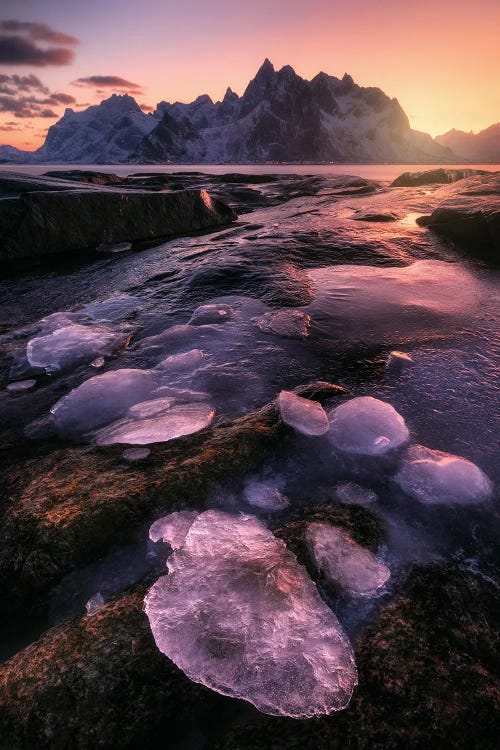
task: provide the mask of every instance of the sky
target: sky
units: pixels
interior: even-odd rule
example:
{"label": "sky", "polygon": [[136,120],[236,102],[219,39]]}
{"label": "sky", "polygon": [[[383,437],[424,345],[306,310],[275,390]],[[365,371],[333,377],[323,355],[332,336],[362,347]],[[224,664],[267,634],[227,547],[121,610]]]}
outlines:
{"label": "sky", "polygon": [[43,142],[47,130],[69,106],[77,110],[98,102],[114,93],[131,93],[147,112],[160,101],[189,101],[206,92],[215,100],[221,99],[228,85],[240,95],[267,56],[277,69],[288,64],[308,80],[321,71],[340,77],[347,71],[359,85],[380,87],[387,94],[398,99],[415,129],[438,135],[452,128],[477,132],[500,120],[500,1],[494,0],[375,0],[205,0],[0,0],[0,143],[33,150]]}

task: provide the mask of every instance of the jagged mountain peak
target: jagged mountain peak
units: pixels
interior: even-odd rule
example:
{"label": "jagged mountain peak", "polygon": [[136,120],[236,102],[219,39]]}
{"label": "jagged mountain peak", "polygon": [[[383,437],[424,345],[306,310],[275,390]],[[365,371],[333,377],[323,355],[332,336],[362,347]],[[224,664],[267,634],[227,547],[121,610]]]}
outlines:
{"label": "jagged mountain peak", "polygon": [[186,163],[209,162],[316,161],[427,163],[452,161],[454,157],[449,150],[426,135],[411,130],[407,117],[397,101],[377,88],[358,86],[347,72],[341,79],[321,71],[310,81],[299,76],[289,64],[276,71],[270,60],[266,58],[240,98],[228,87],[222,101],[214,102],[208,94],[203,94],[190,103],[161,101],[153,114],[144,114],[132,95],[114,94],[99,104],[80,112],[68,109],[63,117],[49,129],[44,146],[36,153],[35,158],[46,161],[72,161],[82,163],[113,163],[123,161],[174,161]]}
{"label": "jagged mountain peak", "polygon": [[239,96],[230,88],[232,87],[228,87],[226,90],[225,94],[222,101],[226,103],[228,102],[232,102],[239,99]]}
{"label": "jagged mountain peak", "polygon": [[259,69],[256,76],[257,77],[260,75],[269,75],[274,73],[275,69],[271,61],[266,57]]}
{"label": "jagged mountain peak", "polygon": [[137,102],[130,94],[119,94],[113,93],[109,98],[105,99],[97,106],[106,109],[124,113],[130,111],[141,111]]}

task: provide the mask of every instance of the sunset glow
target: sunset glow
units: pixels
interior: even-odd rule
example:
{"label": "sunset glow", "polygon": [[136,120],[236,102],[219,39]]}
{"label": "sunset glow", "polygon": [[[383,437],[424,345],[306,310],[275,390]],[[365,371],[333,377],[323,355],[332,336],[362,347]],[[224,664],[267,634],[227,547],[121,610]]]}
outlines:
{"label": "sunset glow", "polygon": [[[404,4],[395,0],[353,0],[349,3],[333,0],[287,1],[240,3],[224,0],[208,4],[199,0],[146,0],[139,5],[125,0],[85,0],[35,0],[21,3],[7,0],[0,4],[0,38],[20,38],[43,54],[27,56],[16,62],[11,47],[4,54],[0,48],[0,142],[29,150],[41,145],[48,127],[63,114],[65,106],[81,108],[100,101],[114,92],[129,92],[147,112],[160,101],[189,101],[206,92],[215,100],[222,98],[228,85],[240,95],[266,56],[270,58],[276,68],[289,64],[304,78],[311,79],[321,70],[340,77],[347,71],[359,85],[379,87],[402,104],[413,128],[437,135],[452,129],[479,131],[500,120],[500,56],[498,42],[500,7],[496,0],[471,3],[464,0],[410,0]],[[12,85],[12,76],[36,76],[40,85],[23,89]],[[9,102],[25,98],[25,110]],[[21,22],[17,27],[4,24],[14,20]],[[45,32],[33,24],[44,24]]]}

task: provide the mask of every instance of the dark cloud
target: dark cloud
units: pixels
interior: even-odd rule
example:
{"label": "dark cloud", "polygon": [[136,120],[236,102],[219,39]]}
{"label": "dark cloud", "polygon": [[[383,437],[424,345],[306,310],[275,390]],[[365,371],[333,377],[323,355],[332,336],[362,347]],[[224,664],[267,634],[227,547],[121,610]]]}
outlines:
{"label": "dark cloud", "polygon": [[0,82],[0,112],[11,113],[17,118],[30,118],[34,117],[53,118],[58,117],[58,113],[54,111],[54,107],[65,106],[76,103],[75,97],[69,94],[58,92],[50,93],[46,96],[26,95],[15,95],[19,93],[14,90],[14,95],[10,94],[8,86],[2,86]]}
{"label": "dark cloud", "polygon": [[30,92],[35,91],[47,95],[50,93],[49,89],[42,83],[38,77],[32,74],[25,76],[0,74],[0,93],[13,95],[20,92]]}
{"label": "dark cloud", "polygon": [[55,30],[44,24],[33,22],[27,22],[15,20],[4,20],[0,22],[0,30],[4,32],[27,35],[30,39],[66,46],[70,46],[78,44],[79,40],[75,37]]}
{"label": "dark cloud", "polygon": [[55,118],[59,116],[49,105],[53,103],[50,97],[45,100],[40,100],[33,97],[17,97],[5,95],[0,95],[0,112],[13,114],[17,118],[31,118],[35,117],[50,118]]}
{"label": "dark cloud", "polygon": [[155,108],[150,105],[143,103],[142,103],[139,105],[142,111],[146,113],[153,112]]}
{"label": "dark cloud", "polygon": [[[0,65],[29,65],[37,67],[66,65],[72,62],[74,55],[72,47],[79,42],[76,38],[65,33],[56,31],[45,24],[12,20],[2,20],[0,24]],[[39,46],[40,42],[46,45],[59,45],[57,46]]]}
{"label": "dark cloud", "polygon": [[54,47],[45,49],[38,47],[32,40],[14,36],[6,36],[0,35],[0,65],[31,65],[37,67],[42,67],[51,65],[58,66],[66,65],[72,62],[75,54],[72,50],[62,47]]}
{"label": "dark cloud", "polygon": [[100,89],[103,87],[123,91],[138,93],[142,92],[142,87],[138,84],[129,81],[119,76],[107,75],[95,75],[83,78],[80,78],[73,82],[73,85],[89,87]]}
{"label": "dark cloud", "polygon": [[5,132],[19,132],[20,128],[10,123],[6,123],[1,125],[0,126],[0,131]]}
{"label": "dark cloud", "polygon": [[68,106],[76,103],[75,97],[69,94],[61,92],[51,92],[38,77],[32,74],[24,76],[0,74],[0,111],[13,113],[17,118],[42,117],[53,117],[57,116],[53,108],[63,105]]}
{"label": "dark cloud", "polygon": [[47,103],[68,105],[76,103],[76,99],[72,95],[64,93],[51,93],[48,99]]}

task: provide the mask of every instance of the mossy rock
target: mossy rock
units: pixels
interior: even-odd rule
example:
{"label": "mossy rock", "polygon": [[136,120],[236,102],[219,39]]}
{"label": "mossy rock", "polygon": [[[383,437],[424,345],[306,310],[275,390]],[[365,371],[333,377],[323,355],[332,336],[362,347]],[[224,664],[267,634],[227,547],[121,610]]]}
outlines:
{"label": "mossy rock", "polygon": [[55,750],[108,748],[171,747],[189,731],[195,704],[209,703],[214,694],[189,680],[156,648],[143,607],[143,599],[147,586],[142,586],[108,603],[91,615],[52,629],[37,641],[0,666],[0,747],[11,750],[46,749]]}
{"label": "mossy rock", "polygon": [[[138,530],[157,514],[179,509],[202,507],[207,490],[210,486],[259,466],[264,459],[271,459],[289,430],[280,420],[276,404],[272,402],[261,409],[228,424],[217,424],[194,435],[167,443],[153,445],[150,457],[139,464],[129,465],[122,458],[123,446],[102,450],[85,447],[56,451],[46,458],[30,460],[7,474],[5,495],[7,502],[0,525],[2,544],[0,551],[0,609],[5,608],[10,615],[13,607],[23,609],[42,599],[66,574],[95,560],[116,544],[125,544],[133,541]],[[343,388],[328,383],[318,382],[297,388],[296,392],[307,397],[331,399],[346,394]]]}
{"label": "mossy rock", "polygon": [[500,704],[496,643],[498,620],[494,611],[496,591],[490,583],[455,567],[416,568],[408,580],[404,591],[386,607],[377,623],[373,625],[355,649],[359,673],[359,685],[348,709],[337,714],[305,721],[260,716],[230,729],[223,738],[210,743],[210,750],[378,750],[491,750],[498,747]]}

